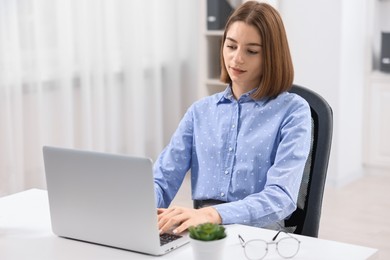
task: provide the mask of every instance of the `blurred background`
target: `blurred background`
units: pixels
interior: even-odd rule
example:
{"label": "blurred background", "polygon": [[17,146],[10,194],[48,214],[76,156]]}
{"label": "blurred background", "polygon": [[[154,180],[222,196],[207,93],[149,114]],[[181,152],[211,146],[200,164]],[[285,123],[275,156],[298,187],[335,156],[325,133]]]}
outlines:
{"label": "blurred background", "polygon": [[119,0],[110,1],[106,0],[0,0],[0,196],[33,187],[45,187],[42,153],[43,144],[109,152],[148,156],[155,159],[169,139],[184,111],[197,97],[198,80],[197,67],[199,28],[199,12],[198,1],[158,0],[151,1]]}
{"label": "blurred background", "polygon": [[[211,28],[206,0],[66,0],[0,0],[0,197],[31,188],[46,188],[42,156],[42,145],[51,145],[151,157],[154,161],[166,144],[188,106],[201,97],[223,90],[225,86],[218,82],[220,37],[222,28]],[[389,212],[385,211],[390,176],[390,74],[385,54],[390,56],[390,42],[384,40],[390,34],[390,0],[268,0],[280,12],[284,21],[295,66],[295,83],[310,88],[319,93],[330,103],[334,112],[334,132],[324,209],[324,237],[336,239],[333,216],[338,219],[347,214],[346,223],[356,215],[363,214],[370,204],[375,203],[375,213],[368,212],[368,216],[375,215],[381,220],[390,219]],[[371,235],[373,230],[381,230],[379,241],[388,241],[390,223],[364,218],[379,224],[362,235],[363,239]],[[346,242],[367,223],[357,222],[346,236]],[[342,212],[349,205],[361,206],[359,211]],[[242,1],[227,1],[233,8]],[[380,247],[363,240],[357,243]],[[183,198],[191,200],[186,192]],[[382,196],[375,196],[380,189]]]}

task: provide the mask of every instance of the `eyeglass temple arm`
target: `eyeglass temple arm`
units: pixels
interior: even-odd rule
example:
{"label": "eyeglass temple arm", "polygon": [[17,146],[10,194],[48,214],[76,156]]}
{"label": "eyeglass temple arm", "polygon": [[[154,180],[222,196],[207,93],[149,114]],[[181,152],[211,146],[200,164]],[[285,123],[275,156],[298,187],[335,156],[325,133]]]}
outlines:
{"label": "eyeglass temple arm", "polygon": [[[242,235],[238,235],[238,237],[242,246],[244,246],[245,242],[245,240],[240,236]],[[275,241],[278,236],[282,231],[281,230],[279,231],[278,232],[272,239],[272,241]]]}
{"label": "eyeglass temple arm", "polygon": [[279,234],[282,232],[289,236],[290,237],[295,239],[297,238],[295,238],[290,234],[281,230],[279,231],[278,232],[273,238],[272,241],[275,241]]}
{"label": "eyeglass temple arm", "polygon": [[272,241],[275,241],[278,236],[282,231],[281,230],[279,231],[278,232],[272,239]]}
{"label": "eyeglass temple arm", "polygon": [[245,244],[245,240],[240,236],[242,235],[238,235],[238,237],[240,241],[241,246],[244,247]]}

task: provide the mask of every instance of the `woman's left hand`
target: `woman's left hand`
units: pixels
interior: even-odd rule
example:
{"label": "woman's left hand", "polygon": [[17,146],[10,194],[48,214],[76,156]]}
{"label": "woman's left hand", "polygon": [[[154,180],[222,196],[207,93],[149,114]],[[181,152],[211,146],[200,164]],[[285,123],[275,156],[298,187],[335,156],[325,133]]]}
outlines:
{"label": "woman's left hand", "polygon": [[178,234],[186,230],[192,226],[196,226],[203,223],[209,222],[219,224],[222,222],[221,218],[217,210],[212,207],[207,207],[199,209],[195,209],[176,206],[167,209],[163,208],[159,208],[157,212],[158,214],[158,222],[160,233],[164,233],[173,229],[172,233]]}

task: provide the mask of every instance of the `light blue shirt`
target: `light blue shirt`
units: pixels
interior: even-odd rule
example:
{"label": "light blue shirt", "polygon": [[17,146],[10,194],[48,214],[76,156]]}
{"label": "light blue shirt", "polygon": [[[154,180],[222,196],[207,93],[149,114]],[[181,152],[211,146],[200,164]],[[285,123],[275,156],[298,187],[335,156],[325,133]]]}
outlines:
{"label": "light blue shirt", "polygon": [[305,100],[296,94],[284,92],[274,99],[268,99],[254,100],[250,95],[253,91],[244,94],[237,100],[233,97],[230,85],[225,91],[202,99],[196,102],[189,108],[181,121],[170,142],[160,155],[154,165],[155,187],[157,202],[157,207],[168,207],[179,189],[188,170],[191,170],[192,199],[201,200],[212,199],[230,202],[213,206],[221,216],[223,225],[235,223],[259,226],[266,226],[287,218],[296,208],[296,203],[305,163],[310,149],[311,131],[311,116],[309,106]]}

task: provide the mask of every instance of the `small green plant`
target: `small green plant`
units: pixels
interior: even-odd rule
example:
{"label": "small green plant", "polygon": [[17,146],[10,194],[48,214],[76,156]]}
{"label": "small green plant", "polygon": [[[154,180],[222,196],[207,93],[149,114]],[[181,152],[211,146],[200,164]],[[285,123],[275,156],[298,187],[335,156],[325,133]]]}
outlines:
{"label": "small green plant", "polygon": [[190,237],[197,240],[205,241],[209,241],[218,240],[226,237],[225,228],[222,226],[217,224],[209,223],[205,223],[199,225],[195,227],[190,227],[189,229]]}

